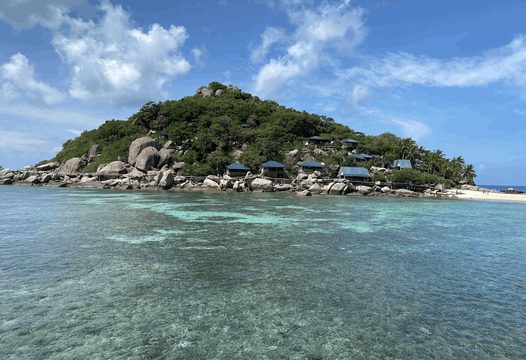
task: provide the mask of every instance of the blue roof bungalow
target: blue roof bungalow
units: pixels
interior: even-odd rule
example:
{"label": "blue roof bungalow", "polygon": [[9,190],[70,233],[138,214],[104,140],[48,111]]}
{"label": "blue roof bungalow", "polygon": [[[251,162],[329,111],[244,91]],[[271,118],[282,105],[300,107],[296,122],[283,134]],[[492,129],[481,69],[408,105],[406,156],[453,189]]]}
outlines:
{"label": "blue roof bungalow", "polygon": [[359,153],[348,153],[349,156],[355,159],[360,160],[364,160],[362,161],[373,159],[375,158],[375,156],[367,154]]}
{"label": "blue roof bungalow", "polygon": [[331,140],[329,139],[323,138],[319,136],[313,136],[307,139],[308,143],[308,144],[317,145],[315,146],[322,145],[326,145],[324,144],[330,143]]}
{"label": "blue roof bungalow", "polygon": [[288,176],[285,172],[285,165],[279,162],[271,160],[269,160],[261,165],[262,171],[262,175],[267,177],[276,178],[285,178]]}
{"label": "blue roof bungalow", "polygon": [[346,147],[350,148],[355,149],[359,143],[358,141],[351,138],[346,138],[342,140],[342,142],[344,145]]}
{"label": "blue roof bungalow", "polygon": [[227,166],[227,174],[232,177],[244,177],[250,169],[244,165],[240,163],[236,162],[231,164]]}
{"label": "blue roof bungalow", "polygon": [[413,168],[410,160],[402,159],[397,159],[396,161],[395,159],[391,165],[392,168],[403,169],[411,169]]}
{"label": "blue roof bungalow", "polygon": [[298,163],[298,166],[299,164],[301,170],[305,173],[311,173],[315,171],[321,171],[324,169],[325,165],[316,161],[310,160],[306,160],[308,161],[303,161]]}
{"label": "blue roof bungalow", "polygon": [[360,167],[340,167],[338,174],[338,178],[346,179],[355,182],[371,182],[372,178],[369,172],[366,168]]}

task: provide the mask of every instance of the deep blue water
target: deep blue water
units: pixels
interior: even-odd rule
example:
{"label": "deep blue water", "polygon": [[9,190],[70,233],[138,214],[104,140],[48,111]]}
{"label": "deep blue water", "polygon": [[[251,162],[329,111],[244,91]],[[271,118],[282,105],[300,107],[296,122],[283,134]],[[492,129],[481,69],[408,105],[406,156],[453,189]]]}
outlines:
{"label": "deep blue water", "polygon": [[362,198],[339,196],[298,197],[286,194],[128,193],[0,186],[2,213],[0,220],[0,359],[526,359],[526,204],[469,201]]}
{"label": "deep blue water", "polygon": [[514,185],[480,185],[480,187],[487,189],[491,189],[499,191],[511,188],[522,191],[526,193],[526,186]]}

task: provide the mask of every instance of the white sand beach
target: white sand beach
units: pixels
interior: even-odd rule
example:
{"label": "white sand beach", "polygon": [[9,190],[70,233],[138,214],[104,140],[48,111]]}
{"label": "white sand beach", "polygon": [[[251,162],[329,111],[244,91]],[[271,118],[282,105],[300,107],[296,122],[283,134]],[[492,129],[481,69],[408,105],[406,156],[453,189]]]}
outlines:
{"label": "white sand beach", "polygon": [[513,201],[526,202],[526,194],[506,194],[498,192],[485,191],[479,190],[451,190],[447,192],[453,194],[456,198],[460,199],[471,200],[480,200],[503,201]]}

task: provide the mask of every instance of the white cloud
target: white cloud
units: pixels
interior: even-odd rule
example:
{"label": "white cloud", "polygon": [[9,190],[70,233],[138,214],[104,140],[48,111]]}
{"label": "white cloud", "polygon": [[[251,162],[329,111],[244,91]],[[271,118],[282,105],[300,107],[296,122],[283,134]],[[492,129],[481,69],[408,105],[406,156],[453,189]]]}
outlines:
{"label": "white cloud", "polygon": [[156,100],[166,96],[163,90],[163,85],[172,78],[187,73],[190,69],[190,64],[179,52],[187,37],[186,28],[178,26],[172,26],[165,28],[158,24],[154,24],[146,31],[132,26],[128,14],[121,6],[113,6],[109,1],[103,1],[100,6],[102,17],[99,21],[84,20],[79,18],[73,18],[63,13],[61,15],[61,25],[54,30],[53,44],[63,60],[70,66],[71,76],[69,94],[74,98],[88,101],[113,103],[117,105],[132,104],[148,100]]}
{"label": "white cloud", "polygon": [[436,87],[471,87],[484,86],[499,82],[503,82],[522,87],[526,85],[526,36],[520,35],[504,47],[491,50],[484,53],[479,56],[447,59],[438,59],[404,53],[389,54],[382,58],[376,58],[366,59],[366,65],[351,68],[344,72],[343,76],[345,80],[353,80],[377,87],[397,87],[413,85]]}
{"label": "white cloud", "polygon": [[28,60],[23,54],[17,53],[10,58],[10,61],[4,64],[0,68],[0,99],[4,103],[9,104],[13,102],[36,102],[39,104],[51,105],[59,102],[64,99],[64,95],[56,89],[42,82],[36,80],[33,67]]}
{"label": "white cloud", "polygon": [[26,28],[38,25],[49,26],[53,24],[57,14],[57,9],[65,11],[73,6],[84,2],[84,0],[2,0],[0,3],[0,20],[4,20],[14,27],[17,28]]}
{"label": "white cloud", "polygon": [[412,138],[417,141],[431,134],[431,129],[424,123],[420,121],[412,119],[391,118],[387,120],[389,120],[400,128],[402,132],[403,136]]}
{"label": "white cloud", "polygon": [[325,3],[316,7],[308,6],[301,2],[287,3],[286,9],[289,20],[295,28],[293,33],[288,36],[289,40],[285,40],[285,36],[267,28],[262,35],[262,42],[252,55],[254,61],[267,54],[272,45],[278,42],[286,43],[287,47],[286,52],[280,56],[270,59],[260,69],[254,79],[254,91],[259,95],[265,97],[276,94],[293,79],[311,74],[316,69],[322,66],[322,60],[330,58],[331,54],[338,53],[343,54],[348,53],[365,38],[365,30],[362,17],[363,13],[360,8],[351,7],[348,0],[337,5]]}
{"label": "white cloud", "polygon": [[275,44],[280,43],[286,40],[287,36],[284,30],[280,28],[272,27],[267,27],[261,35],[261,43],[257,47],[252,50],[251,55],[251,61],[254,63],[259,63],[264,60],[270,50]]}

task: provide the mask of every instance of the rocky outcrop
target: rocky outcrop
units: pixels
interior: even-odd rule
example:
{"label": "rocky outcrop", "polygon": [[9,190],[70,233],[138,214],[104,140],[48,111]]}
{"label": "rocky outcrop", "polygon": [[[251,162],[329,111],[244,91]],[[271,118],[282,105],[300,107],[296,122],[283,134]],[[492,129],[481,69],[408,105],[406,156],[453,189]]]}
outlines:
{"label": "rocky outcrop", "polygon": [[96,144],[95,144],[91,146],[89,151],[88,153],[88,157],[91,159],[99,155],[100,155],[101,151],[102,151],[102,147],[100,145]]}
{"label": "rocky outcrop", "polygon": [[157,165],[159,158],[159,153],[156,147],[150,146],[143,149],[137,157],[135,161],[135,167],[140,170],[147,171],[153,168]]}
{"label": "rocky outcrop", "polygon": [[372,192],[372,188],[368,186],[363,185],[359,185],[355,187],[355,191],[363,195],[367,195],[371,193]]}
{"label": "rocky outcrop", "polygon": [[114,161],[106,165],[99,170],[98,170],[96,174],[100,177],[106,179],[117,178],[120,174],[124,174],[127,173],[127,169],[125,163],[121,161]]}
{"label": "rocky outcrop", "polygon": [[165,165],[171,165],[173,161],[172,155],[175,151],[174,149],[164,148],[163,148],[159,150],[159,162],[158,166],[161,167]]}
{"label": "rocky outcrop", "polygon": [[394,191],[395,194],[399,196],[410,197],[414,197],[418,196],[418,193],[415,192],[410,190],[404,189],[398,189]]}
{"label": "rocky outcrop", "polygon": [[155,140],[150,137],[146,136],[147,137],[142,137],[137,139],[132,142],[129,148],[128,161],[131,165],[135,165],[138,157],[141,152],[148,147],[153,147],[156,151],[159,147],[159,145],[156,140]]}
{"label": "rocky outcrop", "polygon": [[268,191],[272,191],[273,189],[273,182],[269,180],[260,178],[255,178],[250,184],[250,190]]}
{"label": "rocky outcrop", "polygon": [[84,159],[80,158],[74,158],[67,160],[58,170],[58,174],[63,175],[76,175],[86,166],[86,162]]}
{"label": "rocky outcrop", "polygon": [[311,185],[308,190],[311,194],[320,194],[323,190],[322,186],[318,183],[315,183]]}
{"label": "rocky outcrop", "polygon": [[161,178],[158,184],[159,186],[165,189],[167,189],[171,188],[174,183],[174,175],[172,171],[167,171],[163,173]]}
{"label": "rocky outcrop", "polygon": [[35,184],[41,183],[40,182],[40,180],[38,176],[36,175],[32,175],[30,176],[26,179],[24,181],[28,183]]}
{"label": "rocky outcrop", "polygon": [[203,183],[203,187],[204,187],[212,189],[221,190],[220,185],[215,181],[209,178],[206,178]]}
{"label": "rocky outcrop", "polygon": [[276,184],[275,186],[274,184],[273,190],[276,191],[280,192],[285,191],[289,191],[293,190],[293,185],[289,184]]}
{"label": "rocky outcrop", "polygon": [[43,164],[36,167],[36,170],[39,171],[48,171],[53,170],[59,167],[61,165],[57,162],[50,162]]}
{"label": "rocky outcrop", "polygon": [[302,190],[304,191],[296,192],[297,197],[298,196],[312,196],[312,193],[308,190]]}
{"label": "rocky outcrop", "polygon": [[333,183],[332,186],[329,187],[328,192],[329,195],[342,195],[344,192],[344,190],[346,187],[348,185],[342,182],[336,182],[338,183]]}

